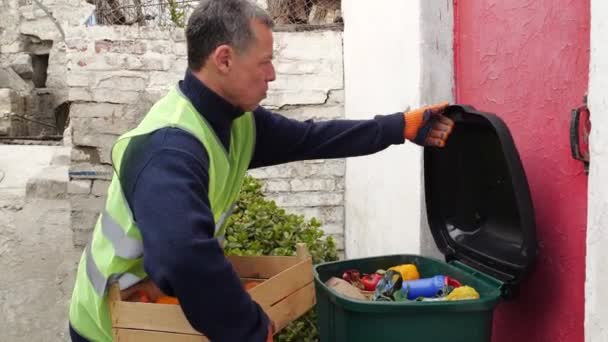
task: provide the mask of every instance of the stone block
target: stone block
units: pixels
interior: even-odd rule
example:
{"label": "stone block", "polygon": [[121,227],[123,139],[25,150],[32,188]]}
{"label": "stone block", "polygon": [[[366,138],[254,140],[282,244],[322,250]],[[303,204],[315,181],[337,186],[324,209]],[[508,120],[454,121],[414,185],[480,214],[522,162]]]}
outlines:
{"label": "stone block", "polygon": [[93,164],[100,164],[100,158],[96,147],[78,146],[73,146],[71,149],[70,162],[85,162]]}
{"label": "stone block", "polygon": [[178,81],[182,79],[184,75],[184,71],[176,73],[169,71],[150,71],[149,76],[148,87],[158,89],[167,89],[169,86],[177,84]]}
{"label": "stone block", "polygon": [[344,234],[344,226],[341,224],[322,224],[321,229],[326,233],[324,234],[333,235],[340,235],[340,236]]}
{"label": "stone block", "polygon": [[87,195],[91,193],[91,189],[92,181],[90,180],[85,179],[83,180],[73,180],[69,181],[67,191],[68,189],[68,194],[70,194]]}
{"label": "stone block", "polygon": [[110,181],[102,180],[94,180],[93,182],[92,189],[91,193],[95,196],[99,197],[107,195],[107,191],[109,187],[110,183]]}
{"label": "stone block", "polygon": [[336,159],[334,160],[327,160],[322,163],[318,163],[302,162],[301,165],[296,168],[296,175],[303,178],[316,177],[322,178],[333,177],[340,177],[344,176],[345,172],[345,161],[342,159]]}
{"label": "stone block", "polygon": [[24,79],[32,79],[33,71],[32,59],[30,55],[26,54],[19,54],[13,61],[11,64],[11,68],[20,76]]}
{"label": "stone block", "polygon": [[132,75],[128,74],[120,75],[122,74],[112,74],[108,75],[102,76],[97,77],[95,87],[98,88],[108,88],[113,90],[128,91],[143,91],[146,86],[147,80],[145,76],[140,74],[136,74]]}
{"label": "stone block", "polygon": [[342,205],[344,201],[344,197],[343,193],[308,192],[303,193],[277,194],[271,194],[267,195],[267,198],[275,201],[278,206],[283,207],[306,207],[323,206],[327,205],[332,206]]}
{"label": "stone block", "polygon": [[35,19],[31,20],[25,20],[21,21],[19,28],[19,32],[24,35],[33,36],[37,37],[42,40],[57,41],[62,40],[61,34],[54,22],[45,15],[43,11],[41,16]]}
{"label": "stone block", "polygon": [[4,44],[0,44],[0,53],[4,54],[17,53],[24,51],[25,47],[25,43],[21,40],[16,40],[9,43]]}
{"label": "stone block", "polygon": [[286,192],[290,191],[290,183],[286,180],[268,180],[264,182],[263,189],[264,192]]}
{"label": "stone block", "polygon": [[141,93],[136,90],[124,90],[112,88],[96,88],[91,91],[92,95],[92,101],[97,102],[102,102],[124,104],[134,104],[138,103]]}
{"label": "stone block", "polygon": [[345,215],[345,211],[344,206],[338,206],[332,207],[326,206],[322,208],[322,215],[321,217],[324,223],[336,222],[339,223],[343,224],[344,223]]}
{"label": "stone block", "polygon": [[98,179],[111,180],[113,174],[113,170],[111,165],[94,164],[82,162],[73,162],[69,168],[69,175],[70,179]]}
{"label": "stone block", "polygon": [[68,96],[68,100],[73,102],[78,101],[90,102],[93,101],[93,97],[89,88],[83,88],[85,87],[79,88],[72,87],[69,89]]}
{"label": "stone block", "polygon": [[297,166],[297,163],[287,163],[289,164],[284,164],[268,167],[253,169],[248,171],[249,175],[257,179],[282,178],[288,178],[295,177],[297,174],[296,170]]}
{"label": "stone block", "polygon": [[67,195],[68,173],[68,166],[52,166],[43,169],[35,176],[27,181],[26,188],[26,199],[30,200],[35,199],[64,199]]}
{"label": "stone block", "polygon": [[[73,136],[73,144],[77,146],[100,147],[108,146],[108,147],[113,145],[119,136],[119,135],[108,134],[98,133],[91,133],[74,131]],[[99,159],[102,160],[101,154]]]}
{"label": "stone block", "polygon": [[69,165],[71,161],[70,154],[71,156],[71,148],[64,145],[63,147],[57,149],[53,154],[53,156],[51,160],[50,165],[55,166],[69,166]]}
{"label": "stone block", "polygon": [[303,178],[319,178],[342,177],[345,173],[345,161],[342,159],[335,159],[335,160],[296,162],[289,163],[268,167],[249,170],[249,174],[253,177],[259,179],[290,178],[298,177]]}
{"label": "stone block", "polygon": [[11,113],[18,114],[24,114],[24,104],[25,106],[24,100],[21,96],[11,89],[5,88],[0,88],[0,114],[7,114]]}
{"label": "stone block", "polygon": [[174,51],[175,55],[180,56],[187,56],[187,44],[184,42],[179,42],[174,44]]}
{"label": "stone block", "polygon": [[178,27],[174,28],[170,31],[170,39],[174,41],[175,42],[184,42],[186,41],[186,37],[185,32],[183,28],[176,28]]}
{"label": "stone block", "polygon": [[134,55],[114,53],[94,54],[93,55],[85,53],[71,53],[67,55],[69,69],[73,71],[83,71],[81,70],[90,71],[121,71],[129,69],[134,65],[141,66],[143,62],[141,62],[142,56],[138,55]]}
{"label": "stone block", "polygon": [[172,40],[148,40],[144,42],[147,44],[146,49],[148,52],[169,55],[175,54],[174,48],[175,44]]}
{"label": "stone block", "polygon": [[66,82],[69,87],[88,87],[92,85],[93,81],[93,77],[91,72],[87,72],[69,71],[66,77]]}
{"label": "stone block", "polygon": [[[308,89],[304,88],[300,89],[294,86],[292,89],[283,89],[276,86],[273,87],[271,82],[271,87],[267,94],[267,98],[262,101],[261,105],[271,108],[280,108],[287,105],[304,105],[323,104],[326,102],[328,95],[328,90],[320,89]],[[297,81],[293,83],[297,83]]]}
{"label": "stone block", "polygon": [[173,64],[171,70],[181,75],[183,75],[185,71],[188,67],[188,62],[187,57],[181,57],[177,56],[173,62]]}
{"label": "stone block", "polygon": [[345,190],[345,179],[343,178],[339,178],[341,179],[337,180],[336,186],[337,190],[341,190],[341,191]]}
{"label": "stone block", "polygon": [[100,146],[96,148],[97,152],[99,156],[100,163],[105,164],[112,164],[111,154],[112,150],[113,144],[108,144],[106,145]]}
{"label": "stone block", "polygon": [[[4,116],[3,114],[0,114],[0,136],[6,136],[11,135],[11,122],[9,119],[8,115]],[[0,176],[2,176],[2,174],[0,171]]]}
{"label": "stone block", "polygon": [[122,104],[108,103],[73,103],[70,108],[70,118],[121,118],[125,117],[126,105]]}
{"label": "stone block", "polygon": [[92,236],[92,232],[94,228],[97,221],[99,215],[99,211],[73,210],[71,212],[71,225],[73,233],[72,239],[74,246],[84,246],[90,242]]}
{"label": "stone block", "polygon": [[305,219],[309,220],[313,218],[317,219],[318,221],[323,222],[322,219],[322,211],[323,207],[290,207],[285,209],[287,212],[292,214],[301,215],[305,217]]}
{"label": "stone block", "polygon": [[91,55],[80,53],[68,52],[67,57],[67,64],[68,68],[71,72],[76,71],[87,71],[87,72],[99,70],[101,71],[110,70],[120,70],[120,67],[118,66],[111,65],[106,62],[106,59],[111,57],[116,58],[115,56],[105,56]]}
{"label": "stone block", "polygon": [[330,236],[333,238],[336,244],[336,249],[339,251],[343,251],[345,247],[344,239],[344,235],[338,234],[331,234]]}
{"label": "stone block", "polygon": [[88,39],[76,38],[68,38],[70,39],[66,39],[65,43],[66,45],[66,49],[70,52],[87,52],[92,43],[92,40]]}
{"label": "stone block", "polygon": [[0,68],[0,88],[9,88],[15,91],[20,94],[28,94],[34,89],[34,85],[31,81],[27,81],[23,79],[11,68]]}
{"label": "stone block", "polygon": [[77,212],[81,211],[90,212],[100,212],[104,207],[105,203],[105,199],[100,197],[93,196],[92,194],[84,195],[80,195],[73,194],[69,198],[72,210]]}
{"label": "stone block", "polygon": [[326,104],[336,104],[343,105],[345,102],[345,93],[344,89],[333,89],[329,91],[329,95]]}
{"label": "stone block", "polygon": [[145,55],[140,56],[132,55],[119,55],[113,56],[109,54],[103,55],[106,58],[105,63],[113,70],[121,70],[123,69],[139,71],[167,71],[171,68],[174,57],[153,53],[148,53]]}
{"label": "stone block", "polygon": [[323,223],[324,224],[335,223],[343,226],[344,222],[344,205],[340,205],[336,206],[328,206],[306,207],[290,207],[286,210],[291,213],[295,213],[303,216],[308,219],[314,218]]}
{"label": "stone block", "polygon": [[124,30],[123,32],[119,32],[118,35],[120,37],[124,37],[124,39],[154,40],[155,39],[166,40],[170,40],[173,34],[172,29],[165,29],[155,26],[133,26],[134,29],[128,30]]}
{"label": "stone block", "polygon": [[146,46],[145,42],[137,40],[114,40],[104,39],[95,41],[94,45],[95,53],[99,54],[108,53],[132,54],[137,55],[143,55],[146,51]]}
{"label": "stone block", "polygon": [[284,116],[301,121],[310,120],[321,121],[335,119],[339,119],[344,117],[344,105],[330,105],[326,104],[324,105],[316,105],[298,106],[287,109],[278,110],[278,113]]}
{"label": "stone block", "polygon": [[290,182],[291,187],[292,191],[334,191],[336,188],[335,179],[316,179],[295,179]]}
{"label": "stone block", "polygon": [[117,136],[121,135],[134,127],[136,123],[129,120],[121,120],[116,118],[106,117],[101,117],[97,118],[77,118],[73,123],[74,144],[86,146],[93,146],[98,147],[104,145],[90,145],[82,143],[82,139],[87,139],[87,136],[98,135],[110,135]]}

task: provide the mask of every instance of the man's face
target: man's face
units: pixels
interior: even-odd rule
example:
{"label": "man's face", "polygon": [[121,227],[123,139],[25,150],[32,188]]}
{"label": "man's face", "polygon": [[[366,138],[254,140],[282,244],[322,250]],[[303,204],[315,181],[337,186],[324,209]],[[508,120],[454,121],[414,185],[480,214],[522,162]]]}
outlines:
{"label": "man's face", "polygon": [[235,105],[246,111],[251,111],[258,107],[260,102],[267,96],[268,84],[276,79],[274,67],[272,62],[273,56],[273,41],[272,30],[263,24],[256,20],[252,20],[251,25],[254,35],[254,39],[246,50],[240,53],[236,53],[233,58],[233,63],[230,71],[227,76],[227,90]]}

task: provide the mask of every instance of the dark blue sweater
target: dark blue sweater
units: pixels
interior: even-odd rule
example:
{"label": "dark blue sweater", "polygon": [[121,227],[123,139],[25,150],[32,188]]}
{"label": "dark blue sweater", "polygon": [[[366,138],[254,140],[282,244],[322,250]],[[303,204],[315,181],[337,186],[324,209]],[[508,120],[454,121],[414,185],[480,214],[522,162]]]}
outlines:
{"label": "dark blue sweater", "polygon": [[[243,288],[214,236],[214,222],[208,198],[208,156],[202,144],[192,135],[176,128],[167,128],[132,140],[126,151],[120,175],[125,194],[143,238],[145,270],[154,283],[165,293],[178,298],[185,314],[191,325],[215,342],[228,341],[265,341],[269,319]],[[390,145],[403,143],[404,120],[401,113],[377,117],[372,120],[337,120],[322,122],[292,120],[260,107],[254,111],[256,130],[256,145],[250,168],[259,167],[300,160],[368,155],[384,149]],[[185,78],[179,84],[180,89],[212,126],[225,147],[229,149],[231,122],[243,112],[213,92],[187,71]]]}

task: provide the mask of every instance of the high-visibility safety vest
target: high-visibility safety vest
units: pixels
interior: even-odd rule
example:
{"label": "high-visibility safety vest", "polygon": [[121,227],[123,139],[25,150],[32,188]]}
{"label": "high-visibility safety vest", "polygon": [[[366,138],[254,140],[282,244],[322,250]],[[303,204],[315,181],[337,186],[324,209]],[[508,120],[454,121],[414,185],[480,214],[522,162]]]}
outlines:
{"label": "high-visibility safety vest", "polygon": [[208,196],[215,223],[215,237],[222,238],[225,230],[224,224],[236,201],[253,153],[255,130],[253,115],[249,111],[232,122],[229,154],[210,126],[178,88],[175,87],[152,107],[139,125],[119,138],[112,149],[112,159],[115,172],[108,190],[106,204],[97,221],[91,241],[85,248],[80,260],[70,306],[69,317],[72,327],[84,337],[94,341],[112,341],[107,294],[110,282],[117,281],[121,289],[127,288],[147,278],[143,264],[143,245],[140,231],[124,196],[117,174],[121,168],[122,158],[131,138],[148,134],[165,127],[175,127],[193,134],[204,146],[209,158],[209,185]]}

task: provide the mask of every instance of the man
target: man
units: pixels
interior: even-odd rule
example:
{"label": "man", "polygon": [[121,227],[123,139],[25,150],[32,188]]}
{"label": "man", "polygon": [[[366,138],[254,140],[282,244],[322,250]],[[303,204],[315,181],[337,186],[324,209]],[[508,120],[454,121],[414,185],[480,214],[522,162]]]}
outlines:
{"label": "man", "polygon": [[272,20],[265,12],[248,0],[202,0],[189,19],[186,31],[189,67],[184,79],[164,97],[156,103],[136,129],[120,137],[112,151],[113,165],[116,171],[109,189],[107,202],[95,228],[91,243],[86,247],[80,262],[70,309],[70,333],[74,341],[111,341],[111,325],[106,301],[109,283],[117,280],[125,297],[129,291],[141,287],[153,288],[159,293],[177,297],[190,325],[214,341],[262,341],[272,338],[272,322],[243,288],[235,272],[223,254],[221,243],[225,221],[237,196],[247,169],[299,160],[356,156],[371,154],[408,139],[418,144],[443,147],[454,123],[440,114],[446,104],[359,121],[339,120],[316,123],[312,121],[299,122],[271,112],[258,105],[265,98],[269,83],[274,81]]}

